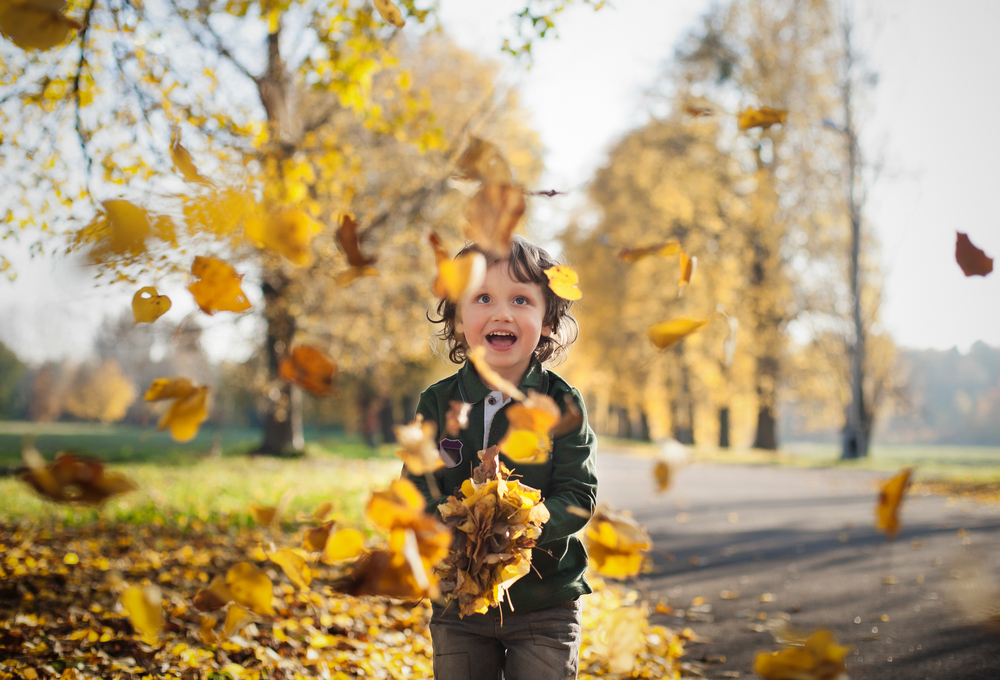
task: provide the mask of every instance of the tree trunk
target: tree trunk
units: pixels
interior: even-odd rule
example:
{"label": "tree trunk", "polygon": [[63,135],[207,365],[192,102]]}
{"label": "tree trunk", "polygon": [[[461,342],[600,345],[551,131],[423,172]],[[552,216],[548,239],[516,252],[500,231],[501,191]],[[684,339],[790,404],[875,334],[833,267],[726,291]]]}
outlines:
{"label": "tree trunk", "polygon": [[758,410],[757,433],[752,447],[755,448],[774,451],[777,450],[776,421],[773,409],[769,407],[762,407]]}
{"label": "tree trunk", "polygon": [[729,407],[720,407],[718,410],[719,434],[719,439],[718,444],[719,448],[730,448],[730,424],[729,420],[730,412]]}
{"label": "tree trunk", "polygon": [[404,422],[408,423],[415,419],[416,412],[416,407],[418,402],[418,398],[411,395],[404,395],[402,401]]}
{"label": "tree trunk", "polygon": [[640,410],[637,432],[637,439],[647,442],[651,440],[650,430],[647,415],[644,410]]}
{"label": "tree trunk", "polygon": [[300,455],[304,446],[301,395],[298,388],[280,379],[278,372],[279,364],[291,343],[295,332],[295,319],[289,312],[286,298],[288,280],[280,271],[266,272],[262,286],[265,303],[265,315],[267,322],[266,345],[269,391],[267,395],[265,411],[263,415],[264,441],[254,453],[265,455],[285,456]]}
{"label": "tree trunk", "polygon": [[672,391],[671,406],[672,433],[674,439],[683,444],[689,445],[694,444],[693,434],[694,430],[694,401],[691,394],[689,371],[683,355],[682,349],[678,348],[675,352],[680,378],[676,389]]}
{"label": "tree trunk", "polygon": [[379,420],[383,443],[395,443],[396,439],[393,427],[395,423],[391,396],[387,396],[383,400],[382,406],[379,411]]}
{"label": "tree trunk", "polygon": [[625,439],[630,439],[632,436],[632,430],[628,410],[622,407],[615,407],[617,424],[617,431],[616,436]]}
{"label": "tree trunk", "polygon": [[756,389],[758,400],[758,411],[757,430],[753,444],[753,448],[775,451],[778,447],[778,442],[776,430],[776,387],[778,380],[778,359],[773,356],[764,356],[758,358],[757,366]]}

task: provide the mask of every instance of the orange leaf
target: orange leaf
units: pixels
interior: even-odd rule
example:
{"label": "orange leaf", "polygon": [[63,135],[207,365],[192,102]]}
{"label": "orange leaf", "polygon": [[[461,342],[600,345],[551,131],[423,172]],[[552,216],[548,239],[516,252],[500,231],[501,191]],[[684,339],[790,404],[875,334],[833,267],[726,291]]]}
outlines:
{"label": "orange leaf", "polygon": [[468,178],[480,181],[484,183],[493,183],[507,185],[512,184],[512,175],[508,164],[496,145],[474,136],[469,139],[469,144],[456,163],[457,168]]}
{"label": "orange leaf", "polygon": [[955,256],[956,260],[966,277],[977,275],[985,276],[993,271],[993,259],[987,256],[984,251],[973,245],[966,234],[957,231],[957,236]]}
{"label": "orange leaf", "polygon": [[330,522],[320,526],[307,529],[304,533],[302,548],[312,552],[318,552],[324,550],[330,535],[334,522]]}
{"label": "orange leaf", "polygon": [[240,286],[243,276],[238,274],[229,264],[216,258],[196,256],[190,272],[197,280],[188,287],[200,309],[210,316],[219,311],[241,312],[252,308]]}
{"label": "orange leaf", "polygon": [[739,117],[738,126],[740,130],[745,130],[758,127],[765,129],[777,124],[785,124],[787,120],[787,110],[779,110],[764,106],[757,109],[748,107]]}
{"label": "orange leaf", "polygon": [[682,249],[679,253],[680,274],[678,286],[678,295],[682,294],[684,286],[690,284],[692,278],[697,265],[697,258],[688,256]]}
{"label": "orange leaf", "polygon": [[544,272],[549,280],[549,288],[558,296],[567,300],[577,300],[583,297],[578,285],[579,278],[576,272],[567,266],[561,265],[557,265]]}
{"label": "orange leaf", "polygon": [[336,232],[336,239],[350,266],[357,268],[363,268],[375,263],[376,258],[363,256],[360,250],[357,224],[351,215],[345,213],[341,216],[340,225]]}
{"label": "orange leaf", "polygon": [[155,287],[149,286],[141,288],[133,297],[132,307],[136,323],[152,323],[171,308],[171,301],[168,296],[159,295]]}
{"label": "orange leaf", "polygon": [[664,460],[660,460],[654,465],[653,474],[656,485],[657,491],[661,493],[665,492],[669,487],[671,480],[671,469],[669,463]]}
{"label": "orange leaf", "polygon": [[233,566],[227,573],[226,581],[234,600],[239,604],[247,607],[258,614],[270,616],[274,614],[271,602],[273,595],[273,585],[271,581],[264,573],[248,562],[241,562]]}
{"label": "orange leaf", "polygon": [[708,319],[697,319],[689,317],[676,317],[676,318],[654,325],[647,330],[647,335],[658,349],[665,349],[675,344],[689,335],[699,330],[709,323]]}
{"label": "orange leaf", "polygon": [[386,530],[411,526],[422,513],[425,506],[425,499],[413,483],[405,479],[399,479],[392,482],[388,490],[373,492],[366,510],[366,515],[368,519],[378,526]]}
{"label": "orange leaf", "polygon": [[466,231],[467,238],[486,250],[502,255],[508,252],[513,233],[526,209],[523,189],[506,184],[485,183],[467,204],[465,214],[468,224]]}
{"label": "orange leaf", "polygon": [[618,257],[625,262],[630,263],[636,262],[646,257],[653,255],[661,257],[667,257],[675,255],[681,252],[681,246],[679,241],[675,240],[669,240],[665,242],[648,246],[624,249],[620,252]]}
{"label": "orange leaf", "polygon": [[281,360],[278,372],[280,377],[287,381],[295,383],[319,397],[333,392],[337,366],[320,350],[310,345],[297,345],[292,348],[288,355]]}
{"label": "orange leaf", "polygon": [[902,501],[908,486],[912,468],[907,468],[884,483],[880,492],[878,503],[876,510],[877,520],[876,524],[877,528],[885,532],[888,540],[894,539],[900,527],[899,512]]}
{"label": "orange leaf", "polygon": [[446,298],[452,302],[459,303],[463,301],[481,286],[486,277],[487,267],[487,259],[479,252],[469,252],[457,257],[453,260],[448,259],[438,262],[438,275],[433,285],[434,294],[441,298]]}

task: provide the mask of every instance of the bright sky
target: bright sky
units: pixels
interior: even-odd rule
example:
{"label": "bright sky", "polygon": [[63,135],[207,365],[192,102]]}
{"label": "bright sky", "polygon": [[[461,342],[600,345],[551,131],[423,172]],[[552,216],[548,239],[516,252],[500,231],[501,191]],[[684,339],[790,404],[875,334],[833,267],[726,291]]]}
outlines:
{"label": "bright sky", "polygon": [[[1000,230],[992,201],[1000,181],[1000,90],[996,68],[1000,61],[1000,4],[989,0],[942,4],[934,0],[882,0],[857,16],[876,28],[862,40],[880,77],[864,142],[871,158],[882,158],[885,167],[872,193],[867,216],[883,242],[882,258],[886,277],[883,323],[901,346],[968,349],[976,340],[1000,347],[1000,271],[986,277],[965,278],[954,261],[955,230],[967,232],[974,243],[994,257],[1000,257]],[[510,18],[519,0],[445,0],[441,4],[444,27],[460,45],[506,63],[504,77],[517,84],[547,149],[544,188],[569,189],[582,185],[603,162],[610,146],[631,128],[645,121],[643,92],[654,83],[678,41],[709,6],[708,0],[619,0],[598,12],[578,4],[559,16],[558,37],[537,42],[533,67],[526,71],[498,54],[503,36],[511,34]],[[85,356],[102,314],[116,314],[129,307],[130,293],[91,286],[86,276],[67,267],[65,261],[39,260],[32,262],[15,252],[20,278],[12,285],[0,280],[0,339],[28,360]],[[235,333],[226,319],[211,319],[207,346],[214,358],[246,356],[253,334],[252,324],[244,322]],[[536,234],[556,232],[581,203],[581,190],[570,196],[545,201],[535,209]],[[167,292],[177,305],[164,320],[176,324],[192,307],[181,287]]]}

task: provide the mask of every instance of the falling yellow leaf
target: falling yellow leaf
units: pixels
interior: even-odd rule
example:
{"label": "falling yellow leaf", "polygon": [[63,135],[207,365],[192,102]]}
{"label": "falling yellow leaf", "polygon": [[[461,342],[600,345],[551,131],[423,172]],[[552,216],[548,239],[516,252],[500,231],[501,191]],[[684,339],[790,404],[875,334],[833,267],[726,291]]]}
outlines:
{"label": "falling yellow leaf", "polygon": [[484,249],[502,256],[507,254],[514,231],[526,209],[523,189],[506,184],[488,183],[483,185],[466,206],[465,215],[468,225],[465,233],[466,237]]}
{"label": "falling yellow leaf", "polygon": [[252,621],[252,615],[250,611],[234,603],[227,612],[226,618],[223,624],[222,636],[228,639],[240,631],[245,626]]}
{"label": "falling yellow leaf", "polygon": [[678,286],[679,286],[678,294],[680,295],[686,285],[690,284],[697,265],[697,258],[688,256],[682,249],[679,254],[680,274]]}
{"label": "falling yellow leaf", "polygon": [[216,576],[211,582],[208,587],[198,592],[193,599],[193,604],[196,609],[202,612],[220,609],[234,599],[226,583],[224,578]]}
{"label": "falling yellow leaf", "polygon": [[385,530],[391,530],[411,526],[422,513],[426,503],[423,496],[413,483],[405,479],[399,479],[392,482],[388,490],[373,492],[366,510],[366,515],[370,521]]}
{"label": "falling yellow leaf", "polygon": [[226,576],[226,583],[235,602],[248,608],[260,615],[272,616],[274,612],[271,602],[273,595],[273,585],[271,581],[264,573],[248,562],[240,562],[230,568]]}
{"label": "falling yellow leaf", "polygon": [[527,397],[515,385],[501,376],[493,369],[489,365],[485,358],[485,350],[481,345],[472,349],[468,354],[468,359],[474,366],[481,379],[490,386],[519,401],[523,401]]}
{"label": "falling yellow leaf", "polygon": [[780,110],[771,108],[765,107],[755,108],[749,107],[739,116],[738,126],[740,130],[745,130],[758,127],[765,128],[765,129],[777,124],[785,124],[787,120],[787,110]]}
{"label": "falling yellow leaf", "polygon": [[60,453],[51,464],[46,464],[40,453],[32,447],[26,447],[21,451],[26,469],[20,473],[19,478],[31,486],[40,495],[58,503],[79,503],[89,505],[101,505],[110,497],[126,493],[139,488],[132,480],[119,473],[106,472],[102,463],[73,454]]}
{"label": "falling yellow leaf", "polygon": [[211,184],[211,182],[201,175],[198,170],[189,151],[181,144],[179,133],[175,131],[173,135],[170,151],[175,167],[188,182],[203,184]]}
{"label": "falling yellow leaf", "polygon": [[330,536],[323,551],[322,559],[323,563],[332,563],[355,558],[363,552],[364,546],[364,537],[362,533],[354,529],[349,528],[340,530]]}
{"label": "falling yellow leaf", "polygon": [[335,275],[334,280],[339,286],[344,287],[356,280],[363,277],[372,276],[378,276],[378,271],[372,267],[367,266],[361,267],[352,267]]}
{"label": "falling yellow leaf", "polygon": [[899,513],[901,505],[907,489],[913,469],[908,467],[884,483],[881,489],[876,510],[877,519],[876,524],[877,528],[885,532],[888,540],[893,540],[898,532],[900,526]]}
{"label": "falling yellow leaf", "polygon": [[418,414],[410,424],[393,426],[397,442],[401,448],[396,451],[396,455],[400,457],[411,474],[420,476],[445,466],[440,455],[435,437],[437,430],[436,424],[429,422],[424,422],[422,415]]}
{"label": "falling yellow leaf", "polygon": [[618,256],[622,261],[629,263],[634,263],[646,257],[654,255],[661,257],[667,257],[675,255],[681,252],[681,245],[679,241],[671,239],[665,242],[647,246],[623,249]]}
{"label": "falling yellow leaf", "polygon": [[139,258],[147,252],[147,241],[154,236],[167,243],[174,243],[176,239],[176,227],[169,217],[151,214],[143,208],[125,200],[117,199],[103,202],[101,208],[89,224],[74,234],[74,246],[84,246],[89,245],[88,256],[91,262],[99,264],[130,258]]}
{"label": "falling yellow leaf", "polygon": [[317,348],[307,345],[296,345],[291,348],[288,355],[281,359],[278,372],[280,377],[287,381],[295,383],[317,396],[327,395],[333,392],[337,366],[326,354]]}
{"label": "falling yellow leaf", "polygon": [[658,492],[662,493],[668,490],[671,480],[671,469],[669,463],[664,460],[658,460],[653,469],[654,478]]}
{"label": "falling yellow leaf", "polygon": [[307,215],[304,211],[294,208],[284,208],[271,214],[264,219],[253,219],[246,222],[244,233],[248,239],[258,247],[263,248],[279,253],[297,267],[309,266],[313,260],[311,245],[314,238],[322,229],[321,225]]}
{"label": "falling yellow leaf", "polygon": [[310,570],[303,557],[290,548],[283,548],[273,553],[267,553],[267,557],[273,562],[279,565],[295,586],[301,590],[305,590],[309,588],[312,578]]}
{"label": "falling yellow leaf", "polygon": [[327,544],[333,524],[333,522],[329,522],[321,526],[307,529],[304,533],[302,548],[311,552],[319,552],[323,550]]}
{"label": "falling yellow leaf", "polygon": [[647,335],[658,349],[666,349],[708,324],[709,319],[699,319],[681,316],[655,325],[647,329]]}
{"label": "falling yellow leaf", "polygon": [[548,458],[551,447],[550,431],[560,422],[561,413],[554,400],[550,396],[531,391],[528,396],[522,403],[510,405],[506,411],[509,424],[507,433],[499,445],[500,451],[514,460],[528,464],[544,463]]}
{"label": "falling yellow leaf", "polygon": [[601,506],[593,516],[585,531],[585,540],[591,568],[599,574],[613,578],[626,578],[638,574],[645,558],[645,554],[653,545],[648,532],[629,515],[616,512],[606,506]]}
{"label": "falling yellow leaf", "polygon": [[148,638],[155,638],[159,636],[163,628],[162,596],[159,588],[152,586],[130,586],[121,596],[121,602],[136,631]]}
{"label": "falling yellow leaf", "polygon": [[278,510],[277,506],[264,506],[252,503],[248,507],[251,515],[256,523],[265,526],[269,526],[273,525],[278,515]]}
{"label": "falling yellow leaf", "polygon": [[509,165],[496,145],[474,136],[469,139],[469,144],[456,163],[457,168],[465,177],[485,183],[494,183],[504,185],[512,185],[512,177]]}
{"label": "falling yellow leaf", "polygon": [[557,265],[544,272],[549,280],[549,288],[558,296],[567,300],[577,300],[582,297],[582,293],[578,286],[579,278],[576,272],[570,268],[564,265]]}
{"label": "falling yellow leaf", "polygon": [[487,269],[487,259],[479,252],[468,252],[452,260],[446,260],[438,263],[438,276],[434,283],[434,292],[438,297],[445,298],[454,303],[460,303],[480,287],[485,280]]}
{"label": "falling yellow leaf", "polygon": [[155,287],[149,286],[141,288],[133,297],[132,307],[136,323],[152,323],[171,308],[171,301],[168,296],[159,295]]}
{"label": "falling yellow leaf", "polygon": [[72,30],[81,30],[84,26],[74,19],[64,16],[61,12],[66,8],[66,3],[59,0],[5,0],[0,7],[0,31],[15,44],[23,49],[48,50],[67,41]]}
{"label": "falling yellow leaf", "polygon": [[630,672],[634,669],[636,657],[646,644],[644,633],[647,623],[647,612],[645,606],[639,607],[624,607],[608,612],[602,617],[595,634],[593,649],[594,653],[606,659],[610,671],[617,674]]}
{"label": "falling yellow leaf", "polygon": [[214,631],[214,627],[217,621],[213,616],[203,615],[200,617],[199,632],[199,636],[202,642],[206,645],[215,645],[219,643],[219,637]]}
{"label": "falling yellow leaf", "polygon": [[757,654],[754,665],[754,672],[763,680],[837,680],[847,677],[847,667],[843,660],[845,655],[852,649],[848,646],[840,646],[830,631],[820,629],[798,646],[792,646],[772,653],[762,652]]}
{"label": "falling yellow leaf", "polygon": [[404,27],[405,21],[399,9],[389,0],[373,0],[373,4],[378,12],[386,22],[400,28]]}
{"label": "falling yellow leaf", "polygon": [[313,512],[312,515],[313,520],[320,523],[324,523],[328,521],[334,510],[334,504],[330,501],[322,501]]}
{"label": "falling yellow leaf", "polygon": [[229,264],[216,258],[196,256],[190,272],[197,280],[189,285],[188,287],[200,309],[207,314],[212,315],[219,311],[241,312],[252,308],[240,286],[243,276],[238,274]]}
{"label": "falling yellow leaf", "polygon": [[154,381],[144,397],[145,401],[156,401],[170,398],[175,400],[159,422],[158,429],[163,430],[169,427],[174,440],[180,442],[190,441],[196,436],[201,424],[208,418],[207,403],[208,387],[195,385],[187,378],[161,378]]}

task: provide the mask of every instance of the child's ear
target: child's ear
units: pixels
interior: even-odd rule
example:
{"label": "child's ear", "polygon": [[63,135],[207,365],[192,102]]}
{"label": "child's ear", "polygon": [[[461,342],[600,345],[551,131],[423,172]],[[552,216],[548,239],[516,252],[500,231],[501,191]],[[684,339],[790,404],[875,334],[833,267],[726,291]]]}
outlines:
{"label": "child's ear", "polygon": [[552,329],[551,327],[546,325],[542,327],[541,332],[541,336],[546,337],[550,337],[552,334]]}
{"label": "child's ear", "polygon": [[464,335],[464,324],[461,319],[460,315],[456,315],[454,322],[453,334],[457,336]]}

